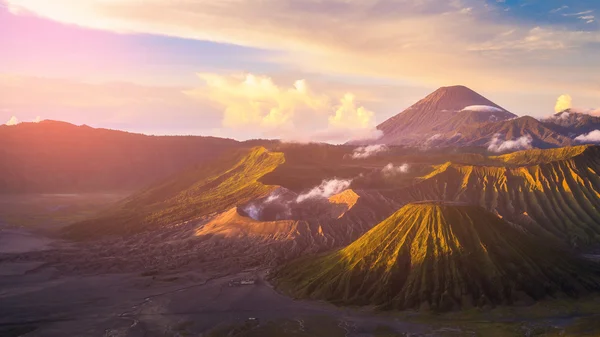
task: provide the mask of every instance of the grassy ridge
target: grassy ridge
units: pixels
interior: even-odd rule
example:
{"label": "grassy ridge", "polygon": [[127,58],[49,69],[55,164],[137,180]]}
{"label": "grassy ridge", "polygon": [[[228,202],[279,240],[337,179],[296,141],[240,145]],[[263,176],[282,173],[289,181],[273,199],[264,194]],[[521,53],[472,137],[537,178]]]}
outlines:
{"label": "grassy ridge", "polygon": [[86,238],[98,235],[132,233],[154,226],[165,225],[188,220],[223,210],[270,193],[275,187],[262,184],[257,180],[286,161],[282,153],[273,153],[260,146],[248,151],[239,151],[218,160],[210,165],[204,165],[191,169],[168,180],[138,193],[126,200],[116,209],[101,217],[74,224],[68,227],[66,231],[67,236],[74,238]]}
{"label": "grassy ridge", "polygon": [[[440,200],[466,202],[480,205],[505,217],[511,221],[525,224],[527,229],[533,233],[561,240],[575,246],[596,244],[600,242],[600,164],[600,147],[576,147],[572,148],[545,150],[530,150],[494,158],[502,162],[508,163],[509,167],[495,166],[479,166],[448,163],[441,166],[417,184],[398,193],[400,197],[408,201],[429,200]],[[540,164],[531,164],[535,162],[543,162]],[[521,167],[516,164],[526,164]]]}
{"label": "grassy ridge", "polygon": [[600,288],[599,266],[573,258],[561,251],[534,240],[515,227],[478,206],[449,205],[437,203],[408,204],[346,248],[322,257],[296,261],[277,272],[278,286],[296,296],[329,300],[338,304],[375,305],[395,309],[418,308],[430,308],[436,310],[446,310],[476,306],[523,303],[561,294],[574,296]]}

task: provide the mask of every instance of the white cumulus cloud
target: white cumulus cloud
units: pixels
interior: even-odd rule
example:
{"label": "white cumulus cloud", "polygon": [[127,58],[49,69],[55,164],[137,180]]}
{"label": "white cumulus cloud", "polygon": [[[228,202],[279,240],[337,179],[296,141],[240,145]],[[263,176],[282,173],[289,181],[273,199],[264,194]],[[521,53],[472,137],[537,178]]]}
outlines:
{"label": "white cumulus cloud", "polygon": [[299,80],[289,87],[283,87],[276,85],[270,77],[251,74],[226,76],[217,74],[202,73],[197,75],[205,82],[205,87],[187,91],[188,95],[210,101],[222,107],[224,111],[223,120],[223,126],[232,128],[257,127],[268,129],[282,127],[294,128],[296,114],[300,111],[304,113],[308,111],[327,111],[330,105],[328,97],[313,93],[304,80]]}
{"label": "white cumulus cloud", "polygon": [[496,134],[488,146],[488,151],[500,153],[501,152],[531,149],[533,138],[529,135],[522,136],[514,140],[510,140],[502,141],[500,138],[501,135]]}
{"label": "white cumulus cloud", "polygon": [[329,180],[323,180],[321,184],[313,188],[309,191],[305,193],[299,195],[296,200],[299,203],[309,199],[316,198],[327,198],[339,193],[343,191],[349,187],[352,182],[352,180],[337,179],[336,178]]}
{"label": "white cumulus cloud", "polygon": [[368,158],[375,155],[379,153],[388,151],[389,149],[386,145],[380,144],[376,145],[371,145],[367,146],[359,147],[353,150],[352,158],[355,159],[363,159]]}
{"label": "white cumulus cloud", "polygon": [[305,80],[298,80],[288,87],[276,84],[274,80],[267,76],[251,74],[237,75],[229,75],[202,73],[197,75],[204,81],[205,86],[184,92],[189,96],[212,104],[223,111],[222,125],[226,128],[255,132],[269,138],[277,138],[292,142],[330,141],[335,142],[342,142],[354,139],[375,139],[381,136],[375,128],[375,116],[374,112],[358,104],[354,95],[348,92],[335,104],[335,99],[328,94],[315,92]]}
{"label": "white cumulus cloud", "polygon": [[600,143],[600,130],[595,130],[591,132],[590,133],[581,135],[575,138],[576,141],[583,143]]}
{"label": "white cumulus cloud", "polygon": [[373,128],[375,125],[374,112],[371,111],[361,106],[357,106],[356,104],[354,95],[348,93],[340,100],[340,104],[337,108],[334,115],[329,117],[329,123],[332,127],[346,129],[366,129]]}
{"label": "white cumulus cloud", "polygon": [[10,126],[16,125],[20,123],[20,122],[17,118],[16,116],[11,116],[11,117],[5,124],[5,125]]}
{"label": "white cumulus cloud", "polygon": [[572,98],[569,94],[565,94],[560,96],[559,96],[555,105],[555,112],[558,113],[571,108],[572,106]]}
{"label": "white cumulus cloud", "polygon": [[398,166],[396,166],[392,163],[387,164],[382,170],[382,173],[387,176],[392,176],[398,174],[404,173],[408,173],[410,168],[410,166],[409,165],[405,163]]}

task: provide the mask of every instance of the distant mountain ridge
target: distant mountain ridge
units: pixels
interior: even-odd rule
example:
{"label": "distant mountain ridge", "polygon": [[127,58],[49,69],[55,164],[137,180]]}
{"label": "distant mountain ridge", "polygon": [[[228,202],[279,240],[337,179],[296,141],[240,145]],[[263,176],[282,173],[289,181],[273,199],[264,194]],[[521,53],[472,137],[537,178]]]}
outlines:
{"label": "distant mountain ridge", "polygon": [[569,109],[567,109],[548,118],[543,119],[542,122],[545,126],[554,131],[570,137],[572,138],[584,134],[586,134],[595,130],[600,130],[600,116],[593,116],[588,114],[576,112]]}
{"label": "distant mountain ridge", "polygon": [[[390,118],[376,127],[384,133],[382,137],[370,143],[375,144],[414,146],[427,148],[434,146],[442,147],[465,146],[487,147],[493,152],[507,152],[532,148],[553,148],[574,145],[580,142],[574,139],[578,136],[600,129],[600,117],[588,115],[569,110],[557,114],[549,118],[540,120],[527,116],[518,117],[500,106],[465,86],[451,86],[440,88],[402,112]],[[514,142],[506,146],[501,145],[505,142]]]}
{"label": "distant mountain ridge", "polygon": [[189,136],[151,136],[115,130],[93,128],[85,125],[79,126],[64,122],[46,120],[39,123],[23,123],[12,126],[0,125],[0,154],[2,158],[0,166],[0,193],[20,192],[64,193],[97,191],[133,190],[169,176],[189,166],[202,163],[225,152],[250,146],[251,141],[245,142],[213,137]]}

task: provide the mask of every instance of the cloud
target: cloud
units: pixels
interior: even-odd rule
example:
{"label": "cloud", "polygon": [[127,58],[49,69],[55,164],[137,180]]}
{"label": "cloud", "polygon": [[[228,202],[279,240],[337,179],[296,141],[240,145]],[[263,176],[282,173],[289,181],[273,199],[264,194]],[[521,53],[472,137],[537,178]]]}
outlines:
{"label": "cloud", "polygon": [[222,126],[240,131],[251,129],[265,137],[272,138],[280,138],[285,141],[309,142],[314,141],[347,141],[353,139],[373,139],[380,136],[375,130],[375,120],[373,112],[362,106],[358,105],[353,94],[347,93],[339,100],[339,104],[332,104],[335,100],[328,94],[316,93],[305,80],[298,80],[288,87],[276,84],[273,79],[267,76],[251,74],[229,75],[202,73],[197,75],[204,81],[205,86],[184,92],[189,96],[202,101],[210,102],[223,112]]}
{"label": "cloud", "polygon": [[327,142],[336,144],[340,144],[348,142],[352,143],[359,144],[376,140],[383,136],[383,131],[374,128],[360,129],[354,129],[354,130],[334,128],[329,127],[329,128],[319,130],[312,132],[306,132],[302,134],[295,134],[283,135],[282,140],[288,142],[306,143],[319,142]]}
{"label": "cloud", "polygon": [[18,119],[17,120],[16,116],[13,116],[4,124],[8,126],[13,126],[18,124],[20,123]]}
{"label": "cloud", "polygon": [[380,144],[378,145],[372,145],[355,148],[352,155],[353,160],[354,159],[365,159],[375,155],[379,153],[388,151],[390,149],[385,145]]}
{"label": "cloud", "polygon": [[600,143],[600,130],[595,130],[591,132],[590,133],[581,135],[575,138],[575,140],[581,143]]}
{"label": "cloud", "polygon": [[[567,84],[588,90],[596,82],[589,72],[596,63],[594,58],[588,57],[592,44],[600,42],[600,34],[596,31],[569,30],[565,26],[520,20],[506,20],[504,6],[477,0],[448,1],[442,0],[411,1],[407,0],[334,0],[312,1],[282,0],[249,1],[237,0],[223,1],[197,0],[177,1],[155,0],[150,1],[128,0],[115,1],[97,0],[4,0],[12,12],[25,13],[31,12],[60,22],[122,33],[138,33],[162,35],[232,44],[275,51],[267,60],[302,70],[366,76],[376,76],[429,83],[456,82],[468,76],[470,84],[486,89],[510,86],[513,90],[530,88],[533,83],[541,89]],[[573,67],[569,61],[575,59],[582,60],[581,66]],[[547,53],[560,50],[565,52]]]}
{"label": "cloud", "polygon": [[35,116],[32,112],[44,111],[44,118],[62,120],[73,123],[127,130],[127,131],[169,134],[200,134],[207,135],[208,131],[220,126],[221,113],[206,102],[198,101],[184,94],[185,87],[145,85],[125,82],[89,82],[71,79],[0,74],[0,109],[8,109],[12,115],[23,116]]}
{"label": "cloud", "polygon": [[387,164],[382,170],[382,173],[386,176],[392,176],[397,174],[406,173],[409,171],[410,167],[409,165],[405,163],[399,166],[395,166],[391,163]]}
{"label": "cloud", "polygon": [[318,198],[327,198],[339,193],[343,191],[349,187],[353,180],[344,180],[335,178],[330,180],[323,180],[321,184],[313,188],[309,191],[305,193],[299,195],[296,200],[299,204],[300,203],[309,199]]}
{"label": "cloud", "polygon": [[295,81],[290,87],[281,87],[275,84],[270,77],[251,74],[235,75],[228,76],[216,74],[202,73],[197,75],[205,82],[205,87],[187,91],[188,95],[213,102],[220,106],[224,111],[222,124],[226,127],[233,128],[258,127],[263,129],[294,128],[296,114],[301,111],[305,114],[309,112],[326,113],[330,107],[329,98],[323,95],[318,95],[312,92],[304,80]]}
{"label": "cloud", "polygon": [[33,123],[37,123],[41,122],[41,116],[36,116],[36,117],[33,121]]}
{"label": "cloud", "polygon": [[497,112],[502,112],[505,110],[496,107],[484,105],[471,105],[473,106],[468,106],[461,110],[461,111],[465,111],[484,112],[492,113]]}
{"label": "cloud", "polygon": [[340,104],[337,109],[334,116],[329,117],[329,125],[335,128],[350,129],[366,129],[373,128],[375,125],[374,113],[363,107],[358,107],[355,102],[355,96],[349,93],[340,100]]}
{"label": "cloud", "polygon": [[243,209],[246,214],[251,218],[255,220],[260,220],[260,216],[263,208],[255,204],[249,204]]}
{"label": "cloud", "polygon": [[[600,108],[587,108],[573,107],[573,100],[571,96],[566,94],[560,96],[557,100],[555,107],[555,112],[557,113],[562,112],[568,109],[573,113],[585,114],[595,116],[600,116]],[[566,118],[569,116],[564,114],[560,117]]]}
{"label": "cloud", "polygon": [[555,105],[555,112],[558,113],[571,108],[572,106],[572,98],[569,94],[565,94],[560,96],[559,96]]}
{"label": "cloud", "polygon": [[550,13],[554,14],[569,8],[569,6],[565,5],[562,6],[557,8],[556,8],[550,11]]}
{"label": "cloud", "polygon": [[571,114],[567,111],[563,111],[562,113],[560,112],[553,115],[549,117],[542,119],[542,121],[548,121],[552,122],[553,121],[557,122],[566,121],[569,119],[570,115]]}
{"label": "cloud", "polygon": [[594,13],[594,10],[585,10],[587,11],[583,11],[575,13],[569,13],[561,14],[565,17],[576,17],[580,20],[584,21],[585,23],[590,24],[595,22],[595,16],[590,14]]}
{"label": "cloud", "polygon": [[530,135],[526,135],[513,140],[502,141],[499,134],[496,134],[490,143],[488,147],[488,151],[500,153],[508,151],[512,151],[523,150],[532,148],[532,143],[533,139]]}
{"label": "cloud", "polygon": [[427,144],[440,140],[442,138],[442,134],[434,134],[426,140],[426,144]]}

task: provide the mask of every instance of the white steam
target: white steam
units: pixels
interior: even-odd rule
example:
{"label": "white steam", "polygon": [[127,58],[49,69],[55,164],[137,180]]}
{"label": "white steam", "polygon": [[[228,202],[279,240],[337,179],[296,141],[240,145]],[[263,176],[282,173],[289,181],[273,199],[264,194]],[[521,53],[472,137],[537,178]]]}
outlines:
{"label": "white steam", "polygon": [[488,147],[488,150],[492,152],[500,152],[521,150],[528,149],[532,149],[532,144],[533,138],[529,135],[525,135],[514,140],[501,141],[499,134],[495,134],[493,138]]}
{"label": "white steam", "polygon": [[583,134],[575,138],[576,141],[583,143],[600,143],[600,130],[595,130],[587,134]]}
{"label": "white steam", "polygon": [[18,119],[17,120],[16,116],[13,116],[4,124],[8,126],[13,126],[18,124],[20,123]]}
{"label": "white steam", "polygon": [[385,145],[379,144],[381,145],[372,145],[361,147],[354,149],[352,156],[353,159],[364,159],[372,156],[382,152],[388,151],[388,147]]}
{"label": "white steam", "polygon": [[410,167],[409,165],[405,163],[399,166],[395,166],[391,163],[387,164],[382,170],[382,173],[386,176],[391,176],[399,174],[408,173]]}
{"label": "white steam", "polygon": [[471,105],[473,106],[468,106],[461,110],[462,111],[484,112],[492,113],[497,112],[504,112],[504,110],[493,106],[483,105]]}
{"label": "white steam", "polygon": [[323,180],[321,184],[313,188],[309,191],[305,193],[299,195],[295,201],[299,203],[309,199],[316,198],[328,198],[343,191],[349,187],[353,180],[343,180],[334,178],[330,180]]}
{"label": "white steam", "polygon": [[434,135],[427,139],[426,142],[426,143],[430,143],[438,140],[442,138],[442,135],[440,134],[434,134]]}
{"label": "white steam", "polygon": [[260,216],[262,211],[262,207],[254,204],[249,204],[251,205],[248,205],[243,209],[246,214],[251,218],[255,220],[260,220]]}
{"label": "white steam", "polygon": [[249,217],[255,220],[261,220],[261,216],[265,208],[273,203],[277,202],[285,209],[284,214],[289,215],[291,211],[289,208],[288,202],[280,202],[279,200],[282,196],[281,190],[276,190],[271,193],[267,198],[261,201],[256,201],[249,204],[244,207],[243,210]]}
{"label": "white steam", "polygon": [[555,112],[558,113],[571,108],[572,106],[572,98],[569,94],[565,94],[560,96],[559,96],[555,105]]}

